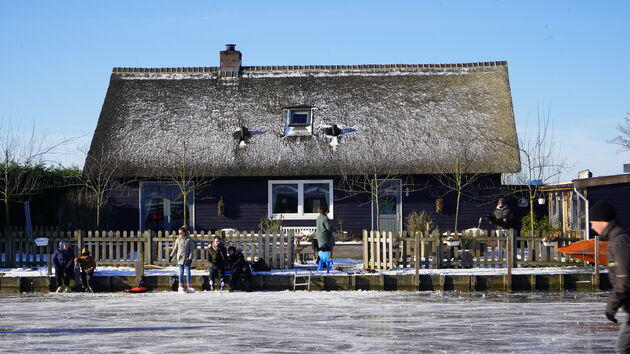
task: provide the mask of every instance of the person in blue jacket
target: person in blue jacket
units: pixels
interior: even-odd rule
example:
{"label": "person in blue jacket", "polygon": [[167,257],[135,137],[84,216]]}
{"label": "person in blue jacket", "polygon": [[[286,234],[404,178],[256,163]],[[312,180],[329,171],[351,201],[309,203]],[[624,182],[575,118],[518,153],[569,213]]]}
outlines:
{"label": "person in blue jacket", "polygon": [[67,292],[71,291],[70,285],[70,280],[74,275],[74,252],[68,241],[59,241],[59,247],[56,251],[53,257],[53,264],[55,271],[56,280],[58,287],[56,292],[61,292],[63,291]]}

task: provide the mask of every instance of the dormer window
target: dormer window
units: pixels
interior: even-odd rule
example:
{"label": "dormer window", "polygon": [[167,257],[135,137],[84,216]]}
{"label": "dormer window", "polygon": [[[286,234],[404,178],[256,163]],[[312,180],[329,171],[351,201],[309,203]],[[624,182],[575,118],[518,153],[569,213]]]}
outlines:
{"label": "dormer window", "polygon": [[285,136],[308,136],[312,135],[312,112],[311,108],[290,108],[286,110]]}

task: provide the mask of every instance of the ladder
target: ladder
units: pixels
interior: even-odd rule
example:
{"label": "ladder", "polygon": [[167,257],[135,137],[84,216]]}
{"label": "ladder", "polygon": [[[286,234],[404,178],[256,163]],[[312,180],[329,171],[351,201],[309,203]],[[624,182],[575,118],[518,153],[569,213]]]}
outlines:
{"label": "ladder", "polygon": [[310,273],[306,275],[299,275],[295,274],[293,277],[293,290],[295,291],[297,286],[306,286],[306,290],[310,292],[311,277]]}

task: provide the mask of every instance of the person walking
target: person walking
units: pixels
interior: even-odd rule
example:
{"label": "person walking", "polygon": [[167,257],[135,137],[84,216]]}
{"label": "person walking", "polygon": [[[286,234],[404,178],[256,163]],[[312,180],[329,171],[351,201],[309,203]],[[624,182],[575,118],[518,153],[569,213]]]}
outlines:
{"label": "person walking", "polygon": [[59,247],[56,251],[53,257],[53,266],[55,270],[55,276],[58,287],[57,286],[56,292],[71,292],[70,284],[70,280],[74,275],[74,251],[67,241],[59,241]]}
{"label": "person walking", "polygon": [[[178,236],[174,243],[174,246],[170,254],[169,259],[176,255],[176,261],[179,268],[179,275],[178,279],[179,281],[178,292],[195,292],[195,290],[192,286],[191,275],[191,267],[194,256],[194,251],[196,247],[195,242],[190,237],[189,229],[184,225],[178,229]],[[186,287],[184,281],[184,272],[186,277]]]}
{"label": "person walking", "polygon": [[[597,202],[591,206],[589,216],[591,227],[600,237],[600,241],[608,241],[606,252],[607,257],[609,278],[612,285],[612,290],[607,300],[607,304],[605,314],[608,320],[618,324],[616,316],[619,309],[623,307],[626,312],[630,312],[630,235],[627,230],[617,222],[615,209],[611,204],[604,202]],[[630,319],[622,325],[617,342],[617,353],[630,353]]]}
{"label": "person walking", "polygon": [[89,292],[93,292],[92,284],[92,280],[94,272],[96,268],[96,264],[88,249],[83,247],[80,257],[75,258],[75,262],[79,265],[80,279],[83,290]]}
{"label": "person walking", "polygon": [[213,239],[212,244],[208,251],[208,260],[210,264],[209,273],[210,273],[209,280],[210,290],[213,291],[214,289],[214,280],[219,274],[219,282],[220,286],[219,290],[223,290],[224,284],[224,277],[225,267],[228,263],[226,251],[219,236],[215,236]]}

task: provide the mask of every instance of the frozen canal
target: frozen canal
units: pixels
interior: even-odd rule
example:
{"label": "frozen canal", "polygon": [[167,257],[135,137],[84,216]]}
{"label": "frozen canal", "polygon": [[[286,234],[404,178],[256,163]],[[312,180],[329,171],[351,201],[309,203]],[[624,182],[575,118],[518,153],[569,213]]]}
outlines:
{"label": "frozen canal", "polygon": [[612,352],[618,329],[617,325],[608,322],[604,315],[606,293],[588,294],[574,293],[482,294],[379,292],[300,292],[212,293],[181,294],[161,292],[142,294],[59,294],[0,295],[0,352],[31,352],[40,351],[63,352],[233,352],[247,351],[278,353],[386,352],[480,352],[591,353]]}

